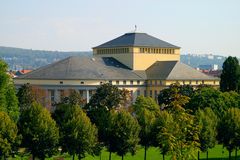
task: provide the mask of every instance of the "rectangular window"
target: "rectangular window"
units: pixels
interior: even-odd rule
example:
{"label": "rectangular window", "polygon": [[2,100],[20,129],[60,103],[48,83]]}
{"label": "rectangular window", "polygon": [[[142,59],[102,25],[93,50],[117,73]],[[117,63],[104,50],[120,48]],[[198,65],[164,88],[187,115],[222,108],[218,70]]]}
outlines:
{"label": "rectangular window", "polygon": [[132,81],[131,79],[130,84],[133,85],[133,80]]}
{"label": "rectangular window", "polygon": [[80,84],[84,84],[83,80],[82,82],[81,80]]}
{"label": "rectangular window", "polygon": [[79,90],[79,94],[80,94],[82,98],[84,94],[84,91],[83,90]]}
{"label": "rectangular window", "polygon": [[140,81],[138,79],[137,84],[140,85]]}
{"label": "rectangular window", "polygon": [[192,83],[191,79],[189,82],[190,86]]}
{"label": "rectangular window", "polygon": [[196,84],[198,84],[198,80],[197,79]]}
{"label": "rectangular window", "polygon": [[137,90],[137,96],[140,96],[140,90]]}
{"label": "rectangular window", "polygon": [[158,83],[157,82],[159,81],[155,80],[155,84],[157,87]]}
{"label": "rectangular window", "polygon": [[109,84],[112,84],[112,81],[110,79]]}
{"label": "rectangular window", "polygon": [[152,85],[152,80],[151,81],[150,79],[149,84]]}
{"label": "rectangular window", "polygon": [[157,97],[158,93],[157,95],[157,90],[154,91],[154,96]]}
{"label": "rectangular window", "polygon": [[49,90],[50,94],[51,103],[54,103],[55,94],[55,90]]}
{"label": "rectangular window", "polygon": [[116,81],[116,84],[119,85],[119,81]]}
{"label": "rectangular window", "polygon": [[203,79],[202,82],[203,85],[205,83]]}
{"label": "rectangular window", "polygon": [[147,92],[148,91],[144,90],[144,96],[147,97]]}
{"label": "rectangular window", "polygon": [[126,80],[125,81],[124,79],[123,84],[126,85]]}
{"label": "rectangular window", "polygon": [[160,79],[160,85],[162,85],[162,81]]}
{"label": "rectangular window", "polygon": [[157,100],[158,94],[156,89],[154,92],[155,100]]}
{"label": "rectangular window", "polygon": [[151,89],[149,92],[150,97],[152,97],[152,93],[153,94]]}

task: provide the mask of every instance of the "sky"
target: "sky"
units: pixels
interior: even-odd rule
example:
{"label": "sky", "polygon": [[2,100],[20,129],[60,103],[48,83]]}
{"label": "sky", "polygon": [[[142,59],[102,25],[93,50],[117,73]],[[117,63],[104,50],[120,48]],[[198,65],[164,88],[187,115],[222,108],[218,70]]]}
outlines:
{"label": "sky", "polygon": [[133,31],[136,24],[137,26],[137,32],[143,32],[181,47],[181,54],[193,53],[196,54],[215,54],[229,56],[236,56],[240,57],[240,0],[0,0],[0,46],[17,47],[31,49],[69,51],[90,51],[94,47],[124,34]]}

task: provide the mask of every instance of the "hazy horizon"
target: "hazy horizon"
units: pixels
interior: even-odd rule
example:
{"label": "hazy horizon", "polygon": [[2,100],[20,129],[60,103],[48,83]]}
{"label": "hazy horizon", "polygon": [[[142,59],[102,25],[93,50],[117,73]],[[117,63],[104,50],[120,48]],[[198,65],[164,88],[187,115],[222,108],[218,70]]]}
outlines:
{"label": "hazy horizon", "polygon": [[203,0],[199,1],[185,0],[171,0],[167,1],[157,0],[135,0],[129,1],[125,0],[119,1],[113,1],[109,0],[99,1],[94,0],[86,1],[70,0],[66,1],[62,0],[53,0],[49,1],[45,0],[40,1],[34,0],[20,0],[22,1],[13,0],[11,1],[0,1],[0,24],[1,28],[0,33],[0,46],[13,47],[37,50],[66,51],[91,51],[91,48],[122,35],[123,34],[134,30],[134,26],[137,25],[137,31],[147,33],[153,36],[173,44],[181,47],[181,54],[193,53],[198,54],[212,54],[228,56],[230,55],[240,57],[240,9],[239,11],[240,1],[236,0],[231,0],[227,1],[223,0]]}

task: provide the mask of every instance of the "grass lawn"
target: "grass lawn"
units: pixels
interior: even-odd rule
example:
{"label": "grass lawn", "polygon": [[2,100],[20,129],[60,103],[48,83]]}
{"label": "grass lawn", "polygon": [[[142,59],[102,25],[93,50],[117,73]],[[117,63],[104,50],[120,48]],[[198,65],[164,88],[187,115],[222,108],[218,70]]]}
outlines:
{"label": "grass lawn", "polygon": [[[225,149],[223,149],[222,145],[217,145],[215,148],[211,149],[210,149],[208,154],[209,156],[209,160],[221,160],[219,159],[227,160],[228,158],[228,151]],[[147,153],[147,160],[162,160],[162,156],[157,148],[149,148],[148,152]],[[144,154],[144,150],[143,148],[139,148],[139,149],[136,154],[137,155],[132,156],[129,154],[124,157],[124,160],[143,160]],[[105,151],[103,151],[101,157],[96,157],[88,156],[82,160],[108,160],[109,153]],[[71,160],[72,158],[68,155],[63,155],[61,156],[55,156],[51,158],[46,158],[49,160],[55,160],[59,159],[59,160],[64,158],[64,160]],[[114,154],[112,154],[112,160],[121,160],[121,157],[118,156]],[[201,153],[199,158],[203,160],[206,159],[206,153]],[[170,159],[170,156],[165,156],[165,159],[168,160]],[[232,153],[232,158],[233,160],[235,159],[234,157],[235,153]],[[25,160],[30,158],[25,156],[23,159]],[[20,157],[15,158],[18,159],[20,159]],[[236,158],[239,159],[240,159],[240,157]],[[75,158],[76,159],[77,159],[76,155]],[[239,154],[240,156],[240,153]]]}

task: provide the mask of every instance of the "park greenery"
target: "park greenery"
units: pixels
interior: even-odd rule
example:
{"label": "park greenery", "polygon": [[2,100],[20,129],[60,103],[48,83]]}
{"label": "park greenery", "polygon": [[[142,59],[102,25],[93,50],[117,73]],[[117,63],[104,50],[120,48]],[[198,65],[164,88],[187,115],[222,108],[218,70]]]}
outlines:
{"label": "park greenery", "polygon": [[16,93],[12,79],[6,74],[7,70],[6,62],[0,61],[0,159],[5,159],[10,157],[27,156],[31,155],[32,160],[36,158],[41,159],[49,158],[55,155],[63,155],[68,154],[74,159],[82,159],[89,155],[94,156],[100,156],[107,151],[109,160],[115,155],[120,156],[122,160],[129,154],[135,155],[138,150],[143,150],[142,160],[153,159],[149,153],[154,146],[162,155],[162,159],[169,158],[175,160],[199,159],[202,154],[206,154],[207,160],[209,151],[220,145],[228,150],[230,160],[234,151],[236,158],[240,143],[240,96],[239,92],[240,80],[240,68],[237,60],[230,56],[225,62],[223,66],[223,73],[221,77],[221,81],[220,90],[209,86],[201,86],[195,87],[188,85],[173,84],[167,88],[163,89],[158,96],[158,103],[150,97],[139,96],[132,105],[131,101],[131,97],[128,91],[107,83],[98,87],[95,94],[91,98],[89,103],[84,102],[79,92],[73,90],[68,97],[62,97],[60,103],[55,104],[55,110],[48,110],[45,105],[40,94],[36,94],[36,88],[28,84],[23,85]]}

